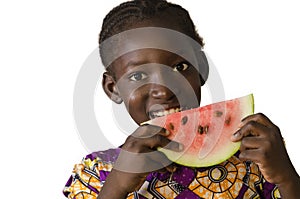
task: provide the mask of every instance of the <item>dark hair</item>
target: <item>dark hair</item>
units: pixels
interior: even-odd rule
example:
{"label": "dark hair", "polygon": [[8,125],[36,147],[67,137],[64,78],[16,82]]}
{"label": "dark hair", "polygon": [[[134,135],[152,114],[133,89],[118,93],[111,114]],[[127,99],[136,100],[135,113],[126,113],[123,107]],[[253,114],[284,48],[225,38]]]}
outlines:
{"label": "dark hair", "polygon": [[109,67],[106,65],[104,53],[101,47],[101,43],[110,37],[117,34],[129,29],[135,24],[144,20],[150,20],[157,17],[161,17],[162,14],[167,13],[172,15],[171,17],[175,18],[177,23],[179,24],[184,34],[185,34],[197,41],[202,47],[204,46],[203,39],[199,35],[191,18],[187,10],[176,4],[171,3],[164,0],[135,0],[122,3],[118,6],[112,9],[106,16],[103,21],[102,28],[99,37],[99,47],[101,59],[105,67]]}

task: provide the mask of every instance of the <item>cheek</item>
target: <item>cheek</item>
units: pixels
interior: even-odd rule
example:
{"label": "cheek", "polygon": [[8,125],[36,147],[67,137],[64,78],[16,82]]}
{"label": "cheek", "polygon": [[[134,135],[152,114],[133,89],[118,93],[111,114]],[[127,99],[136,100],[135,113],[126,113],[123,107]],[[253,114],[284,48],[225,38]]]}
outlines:
{"label": "cheek", "polygon": [[143,89],[139,88],[137,89],[133,89],[133,91],[132,92],[126,91],[127,92],[122,92],[122,97],[126,107],[129,113],[139,112],[144,106],[146,100],[146,96],[143,91]]}
{"label": "cheek", "polygon": [[193,90],[195,95],[196,95],[199,102],[200,104],[201,94],[201,81],[200,76],[194,76],[189,78],[188,79],[189,83]]}
{"label": "cheek", "polygon": [[142,100],[142,96],[136,93],[132,93],[128,98],[128,100],[127,100],[129,104],[129,106],[138,105],[139,105]]}
{"label": "cheek", "polygon": [[134,121],[138,124],[139,124],[148,120],[149,119],[147,115],[146,116],[147,98],[147,94],[146,94],[138,89],[126,98],[126,101],[124,101],[126,104],[126,108],[128,112]]}

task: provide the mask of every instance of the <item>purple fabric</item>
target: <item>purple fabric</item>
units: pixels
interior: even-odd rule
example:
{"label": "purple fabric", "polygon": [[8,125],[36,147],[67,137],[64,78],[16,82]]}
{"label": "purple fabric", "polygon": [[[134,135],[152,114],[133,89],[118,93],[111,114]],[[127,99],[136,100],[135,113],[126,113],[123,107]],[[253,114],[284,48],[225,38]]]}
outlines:
{"label": "purple fabric", "polygon": [[273,189],[274,189],[275,185],[268,182],[265,182],[263,185],[263,189],[265,190],[264,194],[264,198],[267,199],[272,199],[272,198],[271,194],[266,194],[268,193],[272,193]]}
{"label": "purple fabric", "polygon": [[[163,194],[167,190],[172,192],[176,199],[200,199],[204,197],[203,191],[208,193],[206,194],[219,194],[220,190],[225,194],[233,194],[228,192],[231,186],[226,188],[221,188],[221,183],[223,187],[225,181],[237,183],[243,183],[235,187],[241,187],[234,197],[238,199],[242,199],[249,188],[249,182],[252,186],[254,185],[256,193],[262,198],[267,199],[274,199],[273,192],[277,187],[275,185],[265,181],[256,181],[262,178],[252,177],[255,176],[259,176],[261,172],[255,173],[251,173],[250,166],[251,162],[245,163],[239,161],[237,157],[233,156],[231,161],[230,159],[223,164],[213,166],[204,168],[194,168],[178,165],[176,171],[172,173],[168,172],[151,172],[146,178],[149,184],[147,188],[147,192],[154,197],[159,198],[164,198]],[[95,160],[96,158],[103,163],[113,165],[117,159],[121,149],[117,148],[118,149],[111,149],[92,153],[86,156],[86,159]],[[90,168],[85,168],[86,174],[95,175],[99,174],[100,183],[104,183],[110,171],[102,170],[97,171],[97,167],[94,166],[92,171]],[[71,187],[75,179],[82,181],[79,174],[76,173],[67,180],[66,187]],[[97,189],[89,184],[89,182],[82,183],[93,192],[97,194],[100,192]],[[143,199],[146,198],[140,194],[135,193],[135,199],[139,198]],[[233,180],[229,177],[234,174],[236,177],[240,176],[238,180]],[[231,164],[234,168],[227,170],[225,169]],[[71,193],[66,190],[64,194],[66,197]],[[224,178],[219,176],[217,175],[224,175]],[[251,197],[255,197],[255,192]],[[239,175],[235,174],[239,171]],[[159,191],[163,188],[162,192]]]}
{"label": "purple fabric", "polygon": [[[71,175],[67,182],[65,186],[67,186],[65,187],[71,186],[73,179],[73,178]],[[69,193],[70,192],[64,192],[63,190],[63,194],[67,197]]]}
{"label": "purple fabric", "polygon": [[87,155],[85,159],[88,159],[93,160],[97,158],[97,157],[101,159],[104,162],[115,162],[121,150],[120,148],[116,148],[114,149],[109,149],[105,151],[101,151],[90,153],[92,154]]}
{"label": "purple fabric", "polygon": [[243,199],[244,197],[245,192],[247,191],[248,187],[244,184],[241,189],[239,193],[239,194],[236,199]]}
{"label": "purple fabric", "polygon": [[105,181],[107,177],[110,172],[108,171],[101,171],[103,170],[99,171],[101,181]]}
{"label": "purple fabric", "polygon": [[87,185],[88,188],[92,191],[98,194],[99,194],[99,191],[95,188],[90,185]]}
{"label": "purple fabric", "polygon": [[173,180],[182,185],[186,187],[193,181],[195,177],[195,173],[193,169],[188,167],[180,166],[182,167],[179,167],[173,175]]}

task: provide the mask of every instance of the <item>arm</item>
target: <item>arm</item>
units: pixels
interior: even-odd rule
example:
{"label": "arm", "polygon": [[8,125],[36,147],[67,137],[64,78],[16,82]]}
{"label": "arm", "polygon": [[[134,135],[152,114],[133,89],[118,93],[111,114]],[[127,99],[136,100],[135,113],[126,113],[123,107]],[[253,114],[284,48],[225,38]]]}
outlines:
{"label": "arm", "polygon": [[[120,179],[121,181],[125,179],[126,180],[122,174],[118,174],[118,171],[113,169],[112,171],[107,178],[105,183],[100,192],[97,198],[98,199],[106,199],[110,198],[115,199],[113,198],[120,199],[126,199],[129,193],[126,189],[126,187],[122,188],[119,184]],[[143,178],[142,180],[144,180]],[[122,184],[121,182],[120,184]]]}
{"label": "arm", "polygon": [[155,149],[158,147],[165,147],[171,150],[179,151],[179,143],[173,142],[165,137],[168,136],[168,132],[158,127],[148,125],[139,127],[132,135],[130,135],[123,145],[121,152],[111,172],[108,176],[97,198],[97,199],[126,198],[128,194],[138,190],[143,184],[147,176],[150,172],[164,169],[171,170],[173,169],[171,164],[172,162],[163,154]]}
{"label": "arm", "polygon": [[256,163],[259,167],[265,179],[269,182],[277,185],[281,194],[282,198],[287,199],[294,199],[299,198],[300,182],[300,178],[292,164],[289,157],[285,147],[283,141],[279,128],[275,125],[263,114],[260,113],[249,116],[242,120],[242,122],[240,125],[240,129],[232,136],[232,141],[240,141],[242,142],[240,150],[241,152],[239,157],[243,160],[250,160]]}
{"label": "arm", "polygon": [[277,184],[279,190],[282,197],[283,198],[289,198],[293,199],[294,198],[298,198],[299,196],[300,184],[300,180],[299,176],[294,175],[296,176],[291,176],[291,178],[285,182],[280,183],[282,184]]}

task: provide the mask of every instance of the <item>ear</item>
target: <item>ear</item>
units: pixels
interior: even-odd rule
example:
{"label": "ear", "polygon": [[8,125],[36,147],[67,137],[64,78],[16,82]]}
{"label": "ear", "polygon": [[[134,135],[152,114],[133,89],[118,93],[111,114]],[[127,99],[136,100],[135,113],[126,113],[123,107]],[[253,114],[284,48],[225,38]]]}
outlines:
{"label": "ear", "polygon": [[118,90],[116,84],[115,80],[112,75],[108,72],[104,72],[103,74],[102,85],[104,91],[109,98],[113,101],[118,104],[121,104],[123,102],[122,98],[121,98]]}

